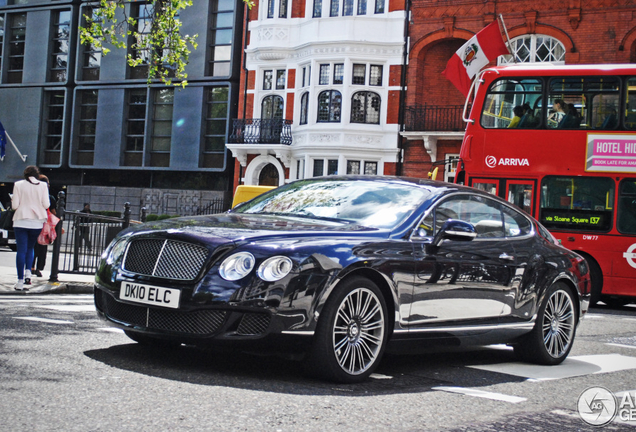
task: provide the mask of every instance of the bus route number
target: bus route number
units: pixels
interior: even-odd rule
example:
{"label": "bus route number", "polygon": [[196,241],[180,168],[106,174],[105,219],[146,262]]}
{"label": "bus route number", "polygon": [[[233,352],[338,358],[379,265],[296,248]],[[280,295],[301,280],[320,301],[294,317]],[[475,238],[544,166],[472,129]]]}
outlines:
{"label": "bus route number", "polygon": [[598,240],[599,236],[597,235],[583,235],[582,238],[584,240]]}

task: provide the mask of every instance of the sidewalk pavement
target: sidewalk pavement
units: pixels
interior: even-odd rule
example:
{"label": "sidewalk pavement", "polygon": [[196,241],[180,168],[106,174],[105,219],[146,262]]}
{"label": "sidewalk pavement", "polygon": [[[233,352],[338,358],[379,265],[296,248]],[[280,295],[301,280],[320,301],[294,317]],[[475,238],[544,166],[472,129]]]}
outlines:
{"label": "sidewalk pavement", "polygon": [[58,274],[58,282],[49,282],[50,270],[50,255],[43,273],[43,277],[32,276],[31,280],[33,285],[24,285],[30,289],[27,291],[17,291],[13,289],[17,280],[17,271],[15,265],[15,254],[7,251],[0,254],[0,295],[7,295],[56,294],[67,293],[77,294],[84,293],[88,294],[93,293],[93,289],[94,275],[68,274]]}

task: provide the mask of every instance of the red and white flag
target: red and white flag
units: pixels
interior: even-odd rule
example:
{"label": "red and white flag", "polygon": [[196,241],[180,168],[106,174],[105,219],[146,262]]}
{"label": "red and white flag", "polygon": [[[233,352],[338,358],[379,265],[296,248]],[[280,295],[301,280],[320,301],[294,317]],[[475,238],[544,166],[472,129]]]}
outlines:
{"label": "red and white flag", "polygon": [[497,19],[480,31],[463,45],[451,58],[448,62],[446,68],[442,73],[449,80],[467,97],[470,90],[471,83],[476,74],[485,66],[500,55],[510,54],[503,40]]}

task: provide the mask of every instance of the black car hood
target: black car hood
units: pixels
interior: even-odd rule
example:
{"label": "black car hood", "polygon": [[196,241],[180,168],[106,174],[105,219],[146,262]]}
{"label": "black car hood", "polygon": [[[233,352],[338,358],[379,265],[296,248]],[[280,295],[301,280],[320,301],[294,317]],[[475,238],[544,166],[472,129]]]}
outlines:
{"label": "black car hood", "polygon": [[262,238],[300,236],[360,236],[387,237],[388,231],[361,226],[351,222],[270,214],[250,214],[224,213],[222,214],[174,218],[131,226],[125,233],[130,234],[147,234],[153,236],[187,237],[205,242],[221,243],[233,241],[248,241]]}

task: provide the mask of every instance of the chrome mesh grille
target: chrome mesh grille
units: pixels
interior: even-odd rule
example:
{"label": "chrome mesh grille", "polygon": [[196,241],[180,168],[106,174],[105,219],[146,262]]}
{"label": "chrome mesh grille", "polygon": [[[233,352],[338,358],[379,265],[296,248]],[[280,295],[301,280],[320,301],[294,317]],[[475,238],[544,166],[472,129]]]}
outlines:
{"label": "chrome mesh grille", "polygon": [[199,273],[208,255],[208,251],[205,247],[179,241],[159,239],[140,239],[131,241],[123,265],[124,270],[133,273],[170,279],[183,280],[194,280]]}
{"label": "chrome mesh grille", "polygon": [[243,316],[237,330],[237,334],[244,335],[258,335],[266,332],[270,322],[270,315],[266,314],[254,313],[247,313],[243,315]]}
{"label": "chrome mesh grille", "polygon": [[106,316],[116,321],[143,327],[154,330],[162,330],[186,334],[207,335],[215,333],[224,323],[227,312],[218,310],[199,310],[187,312],[183,311],[157,309],[121,303],[104,292],[97,292],[96,296],[103,297],[95,302],[102,305]]}

